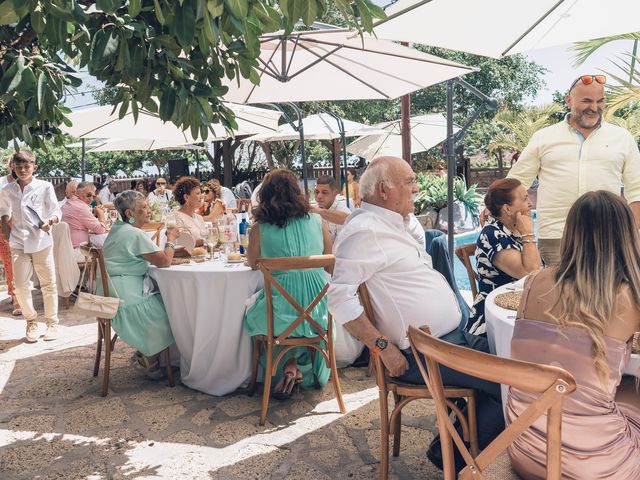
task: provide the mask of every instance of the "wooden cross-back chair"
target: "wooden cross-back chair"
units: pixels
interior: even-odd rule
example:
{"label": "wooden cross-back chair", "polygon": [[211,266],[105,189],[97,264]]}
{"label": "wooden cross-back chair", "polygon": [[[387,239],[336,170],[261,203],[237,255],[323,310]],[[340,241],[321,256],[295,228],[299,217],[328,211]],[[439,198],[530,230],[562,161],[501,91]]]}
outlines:
{"label": "wooden cross-back chair", "polygon": [[[111,319],[96,318],[98,326],[98,333],[93,374],[94,377],[98,376],[103,345],[104,343],[104,362],[101,395],[105,397],[108,393],[109,379],[111,361],[111,355],[118,337],[117,333],[111,334]],[[99,270],[103,290],[102,295],[110,297],[109,284],[102,250],[85,244],[80,246],[80,250],[87,259],[87,266],[91,281],[90,285],[92,285],[91,291],[96,294],[97,284],[95,277]],[[168,382],[171,387],[175,387],[171,365],[170,351],[168,347],[164,352]]]}
{"label": "wooden cross-back chair", "polygon": [[[409,338],[411,347],[422,375],[435,401],[437,419],[441,442],[445,480],[454,480],[457,476],[455,471],[452,439],[458,448],[467,464],[457,477],[462,480],[485,479],[483,472],[517,437],[531,426],[539,417],[546,415],[547,433],[547,480],[561,480],[561,434],[563,397],[575,391],[576,383],[572,375],[562,368],[509,359],[450,344],[435,338],[413,327],[409,327]],[[469,452],[463,442],[447,414],[443,387],[439,368],[441,364],[459,372],[496,383],[509,385],[521,390],[540,394],[537,399],[526,409],[478,455]],[[423,355],[426,362],[426,372],[418,353]]]}
{"label": "wooden cross-back chair", "polygon": [[155,232],[151,238],[151,240],[155,242],[158,247],[160,244],[161,232],[165,227],[164,223],[160,222],[149,222],[142,227],[142,230],[146,232]]}
{"label": "wooden cross-back chair", "polygon": [[[251,395],[254,392],[257,378],[258,366],[258,358],[262,349],[266,349],[266,361],[260,425],[265,424],[269,400],[272,377],[276,374],[278,365],[284,356],[289,350],[300,347],[306,347],[310,349],[313,363],[316,361],[316,351],[320,354],[330,369],[334,391],[341,413],[345,413],[345,408],[341,392],[334,350],[333,322],[330,313],[326,330],[310,315],[313,310],[326,295],[329,285],[325,286],[311,302],[308,306],[303,307],[287,292],[272,274],[273,271],[283,271],[321,268],[332,269],[335,261],[334,255],[319,255],[302,257],[259,258],[256,263],[264,278],[264,286],[267,309],[267,335],[253,336],[252,375],[249,390]],[[274,330],[272,289],[277,290],[280,294],[299,314],[296,320],[289,325],[284,331],[277,335]],[[318,335],[312,337],[289,337],[303,322],[307,322]],[[283,347],[278,353],[274,359],[274,351],[276,347]],[[318,388],[317,378],[313,377]]]}
{"label": "wooden cross-back chair", "polygon": [[459,246],[455,250],[456,255],[465,267],[468,275],[472,293],[474,301],[478,293],[478,283],[479,279],[477,273],[474,269],[471,262],[471,257],[475,256],[476,244],[472,243]]}
{"label": "wooden cross-back chair", "polygon": [[[389,462],[389,436],[393,434],[393,457],[399,456],[401,440],[401,413],[403,408],[411,402],[420,399],[433,399],[432,395],[426,385],[417,385],[405,383],[389,376],[378,354],[371,352],[371,357],[374,367],[376,381],[379,391],[379,402],[381,422],[381,454],[379,476],[380,480],[386,480],[388,476]],[[470,443],[472,452],[477,455],[478,449],[476,422],[476,401],[475,390],[467,388],[455,387],[445,387],[444,392],[445,402],[447,407],[454,411],[461,425],[465,441]],[[361,303],[369,320],[375,325],[375,319],[368,291],[365,284],[360,284],[358,292]],[[467,402],[467,415],[465,416],[455,403],[450,400],[464,398]],[[388,394],[393,393],[394,406],[389,417]],[[427,327],[422,327],[427,331]]]}

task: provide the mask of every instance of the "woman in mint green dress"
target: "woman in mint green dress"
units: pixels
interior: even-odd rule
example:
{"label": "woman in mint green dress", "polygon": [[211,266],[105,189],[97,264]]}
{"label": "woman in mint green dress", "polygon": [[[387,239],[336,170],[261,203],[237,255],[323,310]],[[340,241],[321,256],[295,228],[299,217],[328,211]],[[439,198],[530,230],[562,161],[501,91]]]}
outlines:
{"label": "woman in mint green dress", "polygon": [[[331,241],[328,231],[317,214],[310,214],[308,203],[298,186],[296,177],[290,170],[278,169],[269,173],[264,179],[260,192],[260,204],[252,213],[257,223],[251,228],[247,255],[249,265],[255,269],[257,258],[287,257],[317,255],[331,252]],[[312,365],[310,350],[302,347],[290,350],[280,362],[283,367],[273,379],[275,386],[272,393],[277,397],[284,398],[289,396],[293,387],[298,384],[309,387],[314,385],[314,375],[322,387],[327,383],[330,371],[321,355],[317,355]],[[303,308],[310,304],[327,283],[327,277],[323,269],[307,269],[272,273],[283,287]],[[254,305],[247,310],[244,320],[245,329],[250,336],[267,335],[267,309],[264,291],[259,294]],[[277,290],[272,289],[273,305],[274,335],[279,335],[298,317],[298,313]],[[322,327],[327,328],[328,315],[326,296],[314,309],[311,315]],[[314,337],[318,334],[306,321],[299,326],[290,336]],[[264,366],[264,354],[261,359]]]}
{"label": "woman in mint green dress", "polygon": [[[167,229],[167,244],[162,251],[145,233],[140,227],[149,222],[150,214],[146,198],[139,192],[129,190],[118,195],[115,201],[115,206],[123,221],[117,221],[110,230],[104,243],[103,252],[106,268],[111,280],[110,291],[112,296],[117,296],[125,302],[119,306],[117,315],[110,321],[114,331],[129,345],[137,349],[139,354],[134,358],[150,377],[158,377],[161,372],[159,366],[159,354],[174,342],[167,314],[159,292],[151,292],[149,288],[145,288],[145,281],[150,263],[158,267],[166,267],[171,265],[175,247],[173,243],[179,232],[175,229]],[[116,291],[111,293],[114,286]]]}

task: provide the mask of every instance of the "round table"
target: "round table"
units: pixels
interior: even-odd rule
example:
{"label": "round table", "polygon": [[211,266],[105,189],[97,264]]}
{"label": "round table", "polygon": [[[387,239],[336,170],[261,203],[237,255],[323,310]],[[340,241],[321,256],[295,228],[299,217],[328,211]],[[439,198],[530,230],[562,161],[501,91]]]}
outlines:
{"label": "round table", "polygon": [[[516,311],[502,308],[495,304],[495,296],[510,291],[523,290],[524,278],[516,282],[504,285],[496,289],[488,295],[485,301],[485,317],[488,342],[491,352],[500,357],[507,358],[511,358],[511,342],[515,325]],[[628,375],[640,376],[640,355],[636,354],[632,354],[624,373]],[[502,392],[503,404],[505,404],[509,387],[502,385]]]}
{"label": "round table", "polygon": [[258,271],[254,271],[242,264],[217,261],[208,261],[164,268],[150,268],[149,274],[158,284],[169,318],[176,343],[181,355],[180,363],[182,383],[192,388],[213,395],[224,395],[234,391],[249,379],[251,372],[251,340],[242,327],[246,301],[262,287],[262,274]]}

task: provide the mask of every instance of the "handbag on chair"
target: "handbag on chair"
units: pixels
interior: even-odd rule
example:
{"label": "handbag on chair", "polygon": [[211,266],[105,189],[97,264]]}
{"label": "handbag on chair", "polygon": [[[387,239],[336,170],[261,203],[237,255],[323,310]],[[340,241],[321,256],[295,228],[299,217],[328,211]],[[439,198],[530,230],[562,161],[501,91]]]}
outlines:
{"label": "handbag on chair", "polygon": [[[90,317],[95,317],[105,319],[112,319],[117,313],[118,308],[122,300],[117,297],[110,297],[93,294],[85,292],[79,292],[72,311],[73,313]],[[85,276],[88,265],[85,265],[80,283],[81,287],[84,283]],[[107,279],[110,283],[117,296],[117,291],[107,272],[105,271]]]}

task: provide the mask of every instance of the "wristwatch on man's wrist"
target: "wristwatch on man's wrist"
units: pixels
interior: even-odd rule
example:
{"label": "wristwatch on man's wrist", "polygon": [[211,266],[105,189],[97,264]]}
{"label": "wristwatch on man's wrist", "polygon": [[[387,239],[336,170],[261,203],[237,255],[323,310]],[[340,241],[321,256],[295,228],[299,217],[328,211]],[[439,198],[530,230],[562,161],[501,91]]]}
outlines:
{"label": "wristwatch on man's wrist", "polygon": [[378,353],[386,349],[388,345],[388,338],[384,336],[380,336],[375,340],[375,344],[373,348],[371,349],[372,353]]}

